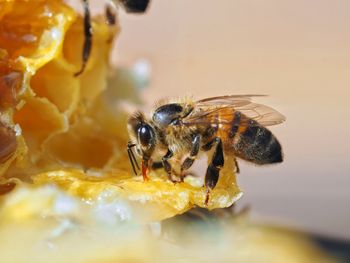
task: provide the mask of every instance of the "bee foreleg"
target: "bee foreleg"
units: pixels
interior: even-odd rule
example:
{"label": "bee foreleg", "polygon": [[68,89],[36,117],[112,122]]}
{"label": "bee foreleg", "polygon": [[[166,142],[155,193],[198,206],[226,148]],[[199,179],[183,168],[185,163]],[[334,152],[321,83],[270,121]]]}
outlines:
{"label": "bee foreleg", "polygon": [[168,160],[173,156],[173,153],[169,148],[167,152],[162,158],[162,162],[164,169],[167,173],[168,174],[168,178],[172,181],[173,181],[171,173],[172,173],[172,169],[171,165]]}
{"label": "bee foreleg", "polygon": [[219,178],[219,174],[221,169],[224,165],[224,158],[222,142],[220,138],[216,137],[214,140],[215,146],[215,150],[210,163],[207,169],[205,179],[205,185],[207,189],[207,194],[205,202],[206,205],[208,205],[210,190],[211,190],[215,187],[217,183]]}
{"label": "bee foreleg", "polygon": [[185,159],[181,166],[181,174],[186,170],[190,168],[194,162],[197,156],[199,151],[201,138],[200,134],[198,134],[194,136],[191,147],[190,156]]}
{"label": "bee foreleg", "polygon": [[156,161],[158,162],[153,162],[152,165],[152,169],[154,170],[158,169],[163,168],[163,164],[164,163],[160,162]]}
{"label": "bee foreleg", "polygon": [[83,73],[85,69],[88,60],[91,52],[92,42],[92,37],[93,33],[91,21],[90,10],[88,2],[88,0],[81,0],[83,1],[84,9],[84,40],[82,58],[82,65],[80,70],[73,75],[76,77]]}

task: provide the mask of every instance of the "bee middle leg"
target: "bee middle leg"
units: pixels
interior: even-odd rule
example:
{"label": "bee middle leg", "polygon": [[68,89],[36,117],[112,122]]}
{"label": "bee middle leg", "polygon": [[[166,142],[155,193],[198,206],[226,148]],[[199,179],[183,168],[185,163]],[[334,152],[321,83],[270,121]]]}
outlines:
{"label": "bee middle leg", "polygon": [[210,191],[215,188],[219,178],[219,174],[221,169],[224,165],[224,156],[222,142],[220,138],[216,137],[211,144],[211,145],[210,149],[214,144],[215,146],[215,150],[210,163],[207,169],[205,179],[205,185],[207,189],[207,193],[205,201],[205,204],[208,205],[209,199]]}
{"label": "bee middle leg", "polygon": [[163,167],[167,174],[170,181],[171,180],[172,182],[176,182],[172,177],[172,169],[171,165],[168,160],[172,157],[173,157],[173,153],[169,148],[167,152],[162,158],[162,163]]}
{"label": "bee middle leg", "polygon": [[[160,162],[156,161],[158,162],[153,162],[151,168],[152,170],[156,170],[159,169],[164,168],[162,162]],[[191,171],[187,171],[182,174],[179,174],[175,173],[175,175],[180,177],[183,176],[183,178],[184,178],[189,175],[195,176],[195,177],[197,176],[193,171],[189,172]]]}
{"label": "bee middle leg", "polygon": [[90,10],[88,2],[88,0],[81,0],[83,1],[84,11],[84,40],[82,56],[82,65],[79,71],[74,74],[75,78],[76,77],[83,73],[87,64],[91,52],[92,44],[92,40],[93,32],[91,20]]}
{"label": "bee middle leg", "polygon": [[192,140],[191,145],[192,143],[191,147],[190,156],[185,159],[181,166],[181,181],[183,181],[184,176],[185,178],[184,171],[189,169],[191,167],[195,160],[197,156],[199,151],[201,138],[200,134],[196,134]]}

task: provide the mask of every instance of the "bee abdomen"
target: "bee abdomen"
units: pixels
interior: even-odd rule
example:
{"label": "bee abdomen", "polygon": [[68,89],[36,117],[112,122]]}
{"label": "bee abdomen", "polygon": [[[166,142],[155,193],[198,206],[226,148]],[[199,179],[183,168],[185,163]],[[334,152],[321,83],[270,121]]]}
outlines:
{"label": "bee abdomen", "polygon": [[236,156],[248,161],[253,162],[257,164],[265,164],[282,162],[283,160],[281,145],[273,134],[266,128],[253,121],[251,126],[249,126],[243,131],[239,135],[238,140],[234,144],[234,148]]}

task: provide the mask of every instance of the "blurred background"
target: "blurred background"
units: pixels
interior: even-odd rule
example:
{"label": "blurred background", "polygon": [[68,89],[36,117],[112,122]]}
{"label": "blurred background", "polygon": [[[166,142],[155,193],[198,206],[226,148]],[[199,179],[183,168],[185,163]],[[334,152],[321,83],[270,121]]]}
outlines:
{"label": "blurred background", "polygon": [[241,174],[237,178],[245,194],[239,202],[239,206],[250,205],[252,217],[263,221],[285,225],[336,238],[350,239],[350,140],[349,125],[350,67],[350,0],[285,0],[222,0],[218,1],[200,0],[153,0],[146,15],[137,16],[120,13],[120,21],[122,30],[113,53],[113,64],[131,67],[141,59],[148,61],[152,68],[150,84],[143,92],[146,103],[152,105],[157,99],[193,95],[199,98],[232,94],[269,94],[268,98],[258,98],[258,102],[269,105],[283,113],[288,118],[285,123],[271,128],[284,147],[285,160],[283,164],[266,167],[259,167],[240,161]]}

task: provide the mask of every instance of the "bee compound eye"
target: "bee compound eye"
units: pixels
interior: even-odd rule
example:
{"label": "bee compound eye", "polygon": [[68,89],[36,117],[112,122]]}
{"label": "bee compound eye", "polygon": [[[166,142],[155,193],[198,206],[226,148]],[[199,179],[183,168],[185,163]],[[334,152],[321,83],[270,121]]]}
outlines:
{"label": "bee compound eye", "polygon": [[153,140],[154,137],[152,128],[149,125],[145,124],[141,126],[138,131],[138,135],[139,141],[142,147],[148,148],[152,146]]}

